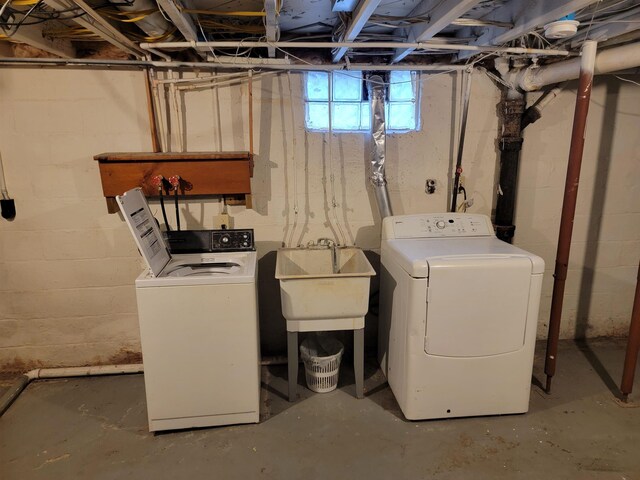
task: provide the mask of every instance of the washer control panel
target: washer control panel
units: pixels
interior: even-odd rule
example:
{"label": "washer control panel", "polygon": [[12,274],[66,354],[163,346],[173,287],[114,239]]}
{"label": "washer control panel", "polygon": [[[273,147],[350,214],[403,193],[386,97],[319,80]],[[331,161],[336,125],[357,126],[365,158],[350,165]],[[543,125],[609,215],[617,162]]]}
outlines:
{"label": "washer control panel", "polygon": [[235,229],[231,230],[192,230],[168,231],[164,233],[169,249],[172,254],[197,253],[215,253],[231,251],[255,251],[255,246],[253,229]]}
{"label": "washer control panel", "polygon": [[211,252],[233,251],[255,250],[255,247],[252,229],[235,229],[233,230],[215,230],[211,231]]}
{"label": "washer control panel", "polygon": [[425,238],[448,237],[463,237],[494,236],[494,230],[489,218],[485,215],[444,213],[445,214],[426,214],[397,216],[391,218],[393,230],[393,238]]}

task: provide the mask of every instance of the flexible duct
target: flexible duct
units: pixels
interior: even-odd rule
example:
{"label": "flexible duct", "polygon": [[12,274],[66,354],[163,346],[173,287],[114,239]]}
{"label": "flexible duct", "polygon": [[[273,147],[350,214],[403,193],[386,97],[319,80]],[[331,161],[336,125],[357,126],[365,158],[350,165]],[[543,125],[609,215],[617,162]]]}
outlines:
{"label": "flexible duct", "polygon": [[393,215],[388,193],[385,171],[386,147],[385,93],[385,83],[382,77],[378,75],[372,75],[367,83],[368,90],[371,107],[371,130],[373,145],[371,159],[371,172],[370,181],[373,186],[380,214],[382,218]]}
{"label": "flexible duct", "polygon": [[150,0],[136,0],[131,6],[123,5],[123,3],[114,2],[118,9],[125,12],[137,13],[141,13],[142,18],[134,22],[136,26],[146,33],[150,39],[159,40],[172,40],[174,37],[171,33],[174,29],[173,25],[168,22],[159,11],[153,11],[158,9],[157,4]]}
{"label": "flexible duct", "polygon": [[[575,59],[560,62],[541,67],[531,67],[507,74],[506,80],[524,91],[535,91],[545,86],[579,78],[581,61],[580,57]],[[604,74],[640,66],[640,42],[602,51],[596,54],[594,74]]]}

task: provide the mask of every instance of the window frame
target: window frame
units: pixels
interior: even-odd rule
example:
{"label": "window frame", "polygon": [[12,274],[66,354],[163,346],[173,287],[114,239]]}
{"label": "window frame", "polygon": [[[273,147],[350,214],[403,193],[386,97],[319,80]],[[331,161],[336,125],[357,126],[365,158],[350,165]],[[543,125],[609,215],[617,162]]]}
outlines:
{"label": "window frame", "polygon": [[[367,100],[362,100],[363,96],[359,102],[346,100],[338,100],[326,101],[310,98],[309,91],[309,75],[315,73],[328,75],[332,75],[335,86],[335,75],[345,75],[355,73],[359,73],[363,76],[359,79],[361,83],[362,92],[366,87],[364,76],[364,72],[356,71],[313,71],[305,72],[304,77],[304,86],[305,130],[312,133],[329,133],[329,126],[315,128],[309,126],[309,108],[310,104],[322,105],[328,107],[333,106],[332,114],[335,116],[335,104],[346,104],[359,103],[360,109],[360,126],[362,126],[362,110],[364,105],[370,108],[370,102]],[[388,124],[391,104],[404,104],[411,103],[414,109],[415,121],[415,128],[387,128],[387,133],[392,135],[409,133],[421,130],[421,92],[420,71],[409,70],[412,77],[414,92],[414,100],[385,100],[385,118]],[[336,128],[332,126],[333,133],[354,133],[358,134],[370,132],[370,128],[348,129]],[[391,77],[393,71],[388,74]],[[333,91],[335,99],[335,87]],[[404,70],[396,70],[399,72]]]}

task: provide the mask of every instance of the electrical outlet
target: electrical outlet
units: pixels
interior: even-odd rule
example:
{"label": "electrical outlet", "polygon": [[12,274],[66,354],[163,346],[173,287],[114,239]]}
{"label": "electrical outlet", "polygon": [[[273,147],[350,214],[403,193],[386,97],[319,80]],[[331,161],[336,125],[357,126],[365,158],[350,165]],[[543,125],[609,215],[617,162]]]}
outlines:
{"label": "electrical outlet", "polygon": [[228,214],[220,214],[216,216],[215,215],[214,219],[214,229],[233,229],[233,218]]}

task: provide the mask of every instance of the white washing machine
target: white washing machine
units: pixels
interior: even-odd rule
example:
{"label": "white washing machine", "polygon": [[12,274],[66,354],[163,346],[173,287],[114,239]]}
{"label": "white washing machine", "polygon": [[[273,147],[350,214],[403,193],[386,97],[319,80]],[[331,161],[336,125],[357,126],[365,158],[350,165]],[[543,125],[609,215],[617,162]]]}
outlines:
{"label": "white washing machine", "polygon": [[259,422],[260,370],[259,331],[257,310],[256,269],[256,251],[233,251],[238,242],[247,243],[240,232],[223,233],[219,243],[230,251],[215,253],[171,255],[141,190],[134,189],[116,198],[137,244],[149,267],[135,281],[144,368],[145,387],[150,431],[165,430]]}
{"label": "white washing machine", "polygon": [[461,214],[420,214],[384,218],[381,251],[381,280],[379,346],[379,361],[391,388],[406,418],[412,420],[501,414],[522,413],[528,410],[539,303],[545,262],[539,257],[497,239],[489,218],[483,215]]}

